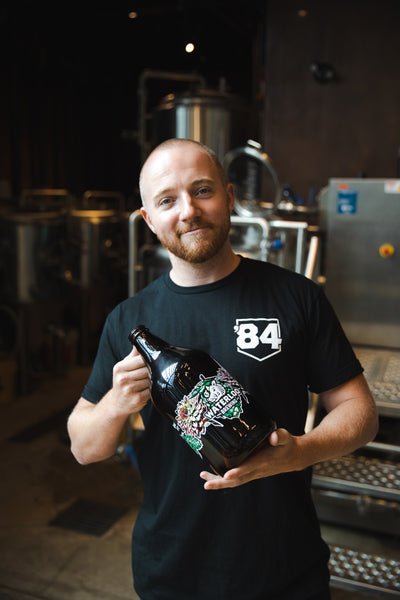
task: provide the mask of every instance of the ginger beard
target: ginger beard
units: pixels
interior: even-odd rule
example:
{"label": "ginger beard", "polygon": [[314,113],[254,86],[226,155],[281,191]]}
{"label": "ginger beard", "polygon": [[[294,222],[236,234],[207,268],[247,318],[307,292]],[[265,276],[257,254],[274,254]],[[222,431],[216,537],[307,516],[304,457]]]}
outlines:
{"label": "ginger beard", "polygon": [[195,264],[202,263],[214,257],[224,245],[228,237],[230,229],[230,210],[227,204],[225,216],[224,214],[218,223],[205,221],[201,218],[195,219],[178,227],[172,232],[168,234],[157,234],[158,239],[167,250],[180,259]]}

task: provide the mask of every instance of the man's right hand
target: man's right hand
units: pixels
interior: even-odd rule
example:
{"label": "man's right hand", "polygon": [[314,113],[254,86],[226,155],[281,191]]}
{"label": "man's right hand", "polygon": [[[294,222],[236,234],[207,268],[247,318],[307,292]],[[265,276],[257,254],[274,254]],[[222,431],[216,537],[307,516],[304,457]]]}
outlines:
{"label": "man's right hand", "polygon": [[103,460],[110,457],[115,453],[121,438],[122,431],[130,415],[138,412],[146,405],[150,398],[150,383],[147,369],[143,359],[134,347],[131,352],[113,367],[113,383],[112,387],[97,404],[80,397],[68,420],[68,430],[71,441],[71,451],[79,463],[86,464]]}
{"label": "man's right hand", "polygon": [[133,347],[131,352],[122,360],[114,365],[113,372],[113,386],[109,393],[113,401],[115,410],[127,415],[138,412],[145,406],[150,398],[150,383],[148,371],[144,361],[137,349]]}

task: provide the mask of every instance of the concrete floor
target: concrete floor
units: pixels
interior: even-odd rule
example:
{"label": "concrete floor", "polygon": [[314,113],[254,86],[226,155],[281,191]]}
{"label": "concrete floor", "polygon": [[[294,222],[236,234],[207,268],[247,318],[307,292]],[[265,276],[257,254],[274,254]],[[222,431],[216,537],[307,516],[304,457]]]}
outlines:
{"label": "concrete floor", "polygon": [[[0,600],[138,600],[133,588],[130,561],[130,549],[131,533],[141,499],[142,490],[139,476],[131,464],[115,459],[102,463],[83,467],[77,464],[70,453],[65,428],[65,416],[78,397],[88,374],[88,368],[76,367],[63,377],[45,376],[34,385],[35,389],[26,395],[17,397],[0,405]],[[50,523],[77,500],[106,504],[126,511],[102,535],[70,530]],[[366,600],[377,597],[332,588],[332,600]],[[334,527],[325,527],[327,542],[332,543],[352,534]],[[368,536],[370,550],[374,548],[374,538]],[[37,424],[41,424],[37,430],[31,428]]]}

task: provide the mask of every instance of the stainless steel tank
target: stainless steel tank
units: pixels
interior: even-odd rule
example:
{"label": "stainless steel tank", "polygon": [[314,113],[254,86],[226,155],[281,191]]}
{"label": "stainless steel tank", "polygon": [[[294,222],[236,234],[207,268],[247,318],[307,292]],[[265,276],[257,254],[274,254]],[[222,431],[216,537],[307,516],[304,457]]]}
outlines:
{"label": "stainless steel tank", "polygon": [[124,203],[124,196],[118,192],[86,191],[79,206],[72,208],[69,214],[69,237],[71,245],[70,259],[71,263],[71,279],[82,287],[88,289],[107,280],[115,270],[119,263],[122,243],[122,236],[121,232]]}
{"label": "stainless steel tank", "polygon": [[172,93],[165,96],[154,110],[152,121],[152,148],[167,139],[172,137],[192,139],[205,144],[215,151],[221,161],[231,148],[244,144],[249,137],[256,135],[255,111],[250,108],[240,97],[226,92],[207,89],[200,89],[194,92],[186,92],[178,94]]}
{"label": "stainless steel tank", "polygon": [[88,364],[93,358],[97,347],[99,335],[109,310],[127,295],[126,274],[126,259],[128,252],[124,230],[126,224],[124,196],[118,192],[95,190],[88,190],[74,207],[69,212],[70,269],[70,280],[74,285],[78,305],[80,340],[79,351],[81,364]]}
{"label": "stainless steel tank", "polygon": [[4,279],[1,295],[3,301],[24,304],[57,295],[59,290],[59,282],[63,275],[66,254],[66,215],[63,209],[43,212],[9,211],[2,214],[0,218],[1,242],[1,279]]}

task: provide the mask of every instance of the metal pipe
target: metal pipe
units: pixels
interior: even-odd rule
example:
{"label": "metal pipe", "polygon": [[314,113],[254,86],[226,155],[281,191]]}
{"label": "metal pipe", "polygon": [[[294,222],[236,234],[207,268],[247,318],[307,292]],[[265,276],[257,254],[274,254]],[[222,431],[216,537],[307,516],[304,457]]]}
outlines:
{"label": "metal pipe", "polygon": [[129,249],[128,272],[128,295],[133,296],[136,292],[136,274],[140,269],[137,263],[138,261],[138,245],[137,224],[142,217],[140,208],[132,213],[129,217],[128,230],[129,228]]}
{"label": "metal pipe", "polygon": [[307,278],[312,279],[315,269],[316,261],[318,253],[319,247],[319,240],[318,236],[312,236],[310,240],[309,248],[306,265],[305,269],[305,273],[304,273]]}
{"label": "metal pipe", "polygon": [[302,222],[279,220],[273,220],[269,222],[269,226],[279,229],[297,229],[296,253],[295,264],[295,271],[302,274],[302,270],[304,239],[304,234],[308,227],[308,222]]}
{"label": "metal pipe", "polygon": [[304,229],[299,229],[298,232],[297,237],[296,252],[295,271],[298,273],[302,273],[303,252],[304,240]]}
{"label": "metal pipe", "polygon": [[368,443],[367,443],[366,447],[374,450],[379,451],[386,453],[393,453],[400,454],[400,446],[397,445],[378,442],[373,441]]}
{"label": "metal pipe", "polygon": [[272,227],[282,229],[303,229],[303,230],[308,228],[308,223],[306,222],[298,221],[274,220],[270,220],[269,222],[269,226]]}
{"label": "metal pipe", "polygon": [[268,244],[269,226],[267,220],[260,217],[249,217],[231,216],[231,223],[233,224],[254,225],[260,227],[262,234],[262,239],[260,244],[261,252],[260,256],[262,261],[267,261],[268,257]]}

